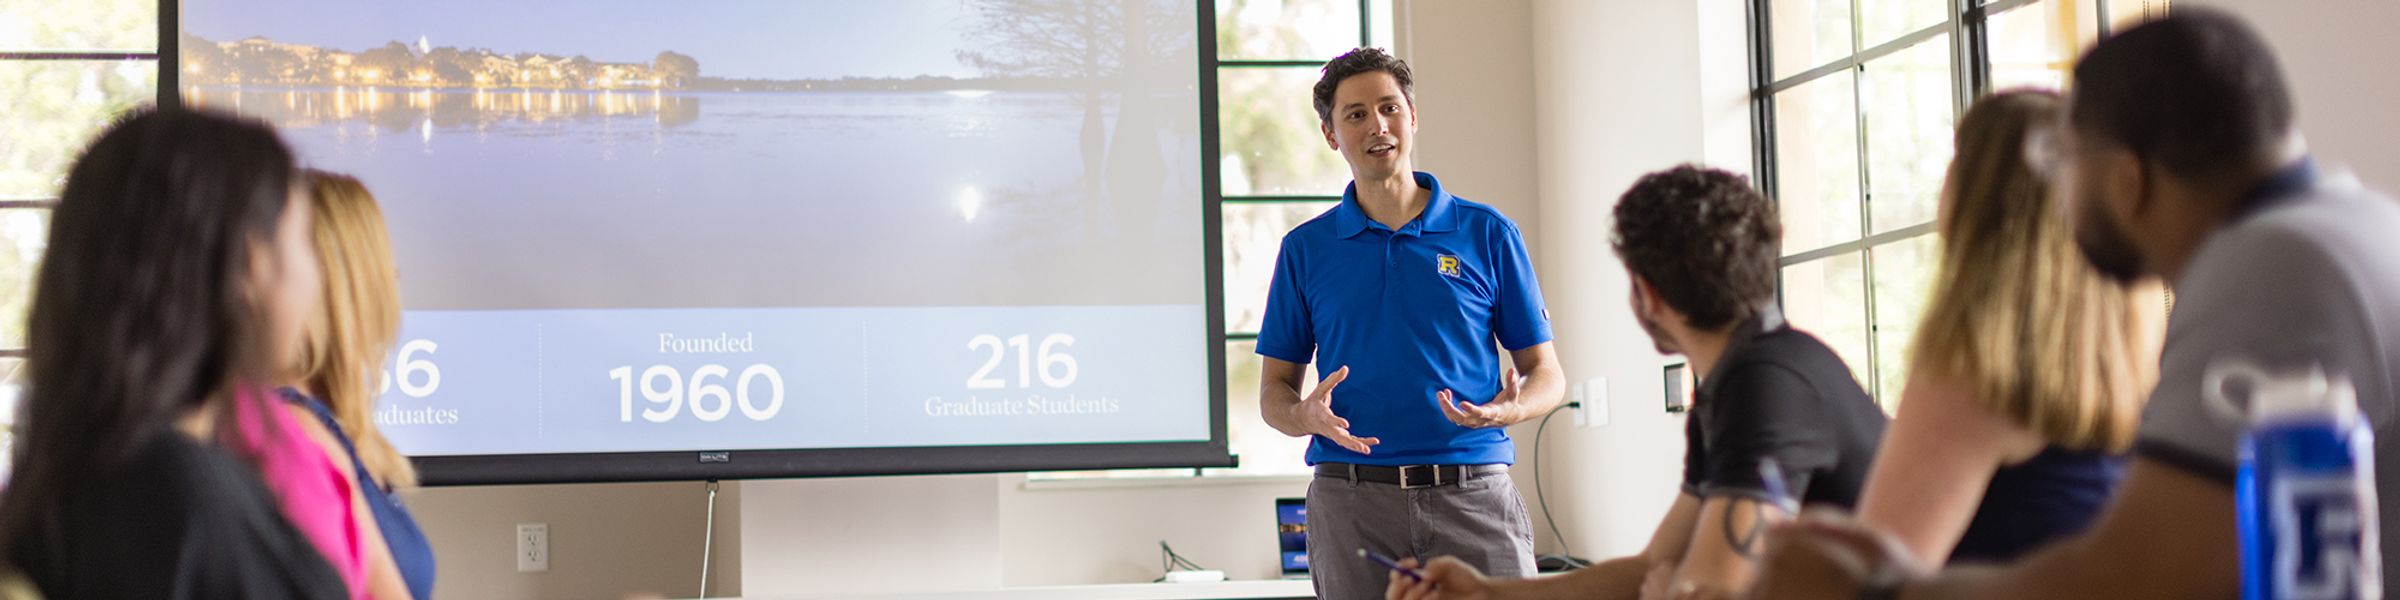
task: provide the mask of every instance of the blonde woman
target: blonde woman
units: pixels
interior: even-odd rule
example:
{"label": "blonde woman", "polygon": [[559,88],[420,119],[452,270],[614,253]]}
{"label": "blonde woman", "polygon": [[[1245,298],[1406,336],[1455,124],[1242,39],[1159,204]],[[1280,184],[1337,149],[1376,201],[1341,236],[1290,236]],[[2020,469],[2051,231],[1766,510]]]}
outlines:
{"label": "blonde woman", "polygon": [[1895,534],[1921,564],[2005,560],[2082,530],[2098,516],[2123,472],[2122,455],[2133,441],[2142,403],[2155,379],[2161,292],[2151,285],[2140,292],[2105,279],[2082,260],[2048,185],[2028,167],[2023,149],[2027,135],[2054,127],[2062,102],[2050,91],[2001,92],[1974,105],[1961,120],[1938,219],[1942,253],[1934,288],[1910,350],[1911,374],[1896,416],[1880,448],[1859,508],[1863,523]]}
{"label": "blonde woman", "polygon": [[390,244],[377,202],[357,179],[344,175],[312,170],[305,173],[315,214],[313,242],[324,269],[321,309],[310,323],[292,387],[284,390],[285,399],[297,410],[306,411],[306,423],[338,461],[344,462],[359,492],[361,529],[378,541],[369,552],[368,584],[375,597],[389,599],[428,598],[433,589],[434,559],[428,540],[395,494],[417,484],[412,464],[383,436],[371,418],[383,362],[399,331],[399,302]]}

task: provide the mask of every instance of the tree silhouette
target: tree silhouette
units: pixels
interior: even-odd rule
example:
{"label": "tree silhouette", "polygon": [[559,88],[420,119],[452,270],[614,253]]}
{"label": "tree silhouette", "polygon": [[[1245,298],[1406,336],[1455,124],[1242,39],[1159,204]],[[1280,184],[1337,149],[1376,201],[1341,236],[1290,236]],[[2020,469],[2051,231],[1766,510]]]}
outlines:
{"label": "tree silhouette", "polygon": [[413,52],[408,46],[397,41],[391,41],[385,45],[362,52],[355,61],[361,67],[380,71],[380,75],[384,81],[404,81],[417,62]]}
{"label": "tree silhouette", "polygon": [[[1123,81],[1143,81],[1142,77],[1126,78],[1127,68],[1150,69],[1162,60],[1189,59],[1194,40],[1188,26],[1177,26],[1176,3],[1157,0],[969,0],[966,5],[969,23],[963,36],[980,49],[955,53],[959,61],[991,78],[1052,79],[1070,86],[1083,112],[1079,138],[1082,155],[1085,228],[1097,230],[1108,185],[1105,167],[1113,154],[1155,152],[1127,135],[1147,130],[1154,115],[1147,111],[1124,109],[1141,105],[1118,96],[1120,110],[1119,139],[1112,149],[1103,119],[1105,100],[1103,90],[1138,91],[1124,89]],[[1119,222],[1147,213],[1130,205],[1119,206]],[[1123,161],[1155,161],[1158,157],[1133,155],[1117,159]]]}
{"label": "tree silhouette", "polygon": [[182,35],[180,47],[181,57],[186,64],[175,67],[186,70],[187,83],[213,83],[225,81],[231,68],[230,57],[214,42],[187,33]]}
{"label": "tree silhouette", "polygon": [[663,51],[654,59],[652,70],[662,87],[681,88],[699,77],[700,70],[698,62],[692,57],[671,51]]}
{"label": "tree silhouette", "polygon": [[567,60],[562,68],[564,80],[572,87],[585,87],[589,85],[593,75],[595,62],[586,56],[579,54]]}

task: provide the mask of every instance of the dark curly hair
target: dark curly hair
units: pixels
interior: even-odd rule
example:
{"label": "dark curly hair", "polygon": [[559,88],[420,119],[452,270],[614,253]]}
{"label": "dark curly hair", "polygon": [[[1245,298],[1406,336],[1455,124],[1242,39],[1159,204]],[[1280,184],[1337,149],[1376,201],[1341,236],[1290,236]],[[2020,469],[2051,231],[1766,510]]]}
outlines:
{"label": "dark curly hair", "polygon": [[1776,259],[1782,229],[1775,209],[1742,175],[1688,164],[1645,175],[1622,196],[1615,209],[1611,245],[1628,270],[1649,283],[1667,304],[1685,315],[1691,327],[1712,329],[1751,317],[1758,307],[1774,299]]}
{"label": "dark curly hair", "polygon": [[1313,89],[1314,107],[1322,123],[1330,123],[1335,90],[1342,81],[1357,75],[1374,72],[1389,73],[1397,82],[1405,99],[1413,105],[1413,75],[1408,64],[1380,48],[1356,48],[1331,60],[1323,67],[1321,77]]}

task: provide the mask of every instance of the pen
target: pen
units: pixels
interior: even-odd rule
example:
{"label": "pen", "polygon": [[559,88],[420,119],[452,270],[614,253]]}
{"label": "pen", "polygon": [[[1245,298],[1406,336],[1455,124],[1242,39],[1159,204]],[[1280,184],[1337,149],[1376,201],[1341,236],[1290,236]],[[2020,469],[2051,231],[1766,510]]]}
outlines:
{"label": "pen", "polygon": [[1417,569],[1402,566],[1392,559],[1376,554],[1364,548],[1360,548],[1357,552],[1360,556],[1376,563],[1386,568],[1400,573],[1409,577],[1415,581],[1424,581],[1424,574]]}

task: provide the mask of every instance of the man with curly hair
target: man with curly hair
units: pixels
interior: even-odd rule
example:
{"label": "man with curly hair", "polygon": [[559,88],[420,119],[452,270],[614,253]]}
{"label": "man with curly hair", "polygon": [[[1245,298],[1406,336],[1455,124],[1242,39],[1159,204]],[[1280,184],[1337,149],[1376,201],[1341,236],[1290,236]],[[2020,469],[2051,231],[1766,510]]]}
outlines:
{"label": "man with curly hair", "polygon": [[[1392,556],[1447,553],[1499,574],[1530,575],[1533,569],[1531,525],[1524,504],[1507,474],[1516,456],[1505,427],[1540,417],[1562,401],[1565,380],[1553,350],[1551,329],[1524,240],[1515,224],[1492,207],[1454,196],[1430,174],[1414,171],[1411,155],[1417,123],[1409,66],[1380,49],[1363,48],[1330,60],[1312,94],[1325,144],[1348,161],[1354,180],[1338,206],[1292,230],[1281,246],[1256,347],[1263,360],[1260,395],[1262,418],[1281,433],[1314,438],[1306,458],[1317,470],[1305,500],[1309,566],[1321,599],[1375,598],[1384,584],[1383,569],[1358,555],[1361,550]],[[1324,377],[1303,395],[1306,366],[1314,359]],[[1505,349],[1513,368],[1504,370],[1499,353]]]}
{"label": "man with curly hair", "polygon": [[1387,596],[1398,599],[1592,598],[1721,596],[1742,593],[1754,578],[1761,535],[1769,524],[1789,519],[1802,503],[1854,506],[1886,423],[1885,413],[1862,390],[1843,361],[1821,341],[1786,324],[1775,304],[1776,261],[1781,233],[1776,210],[1738,174],[1686,165],[1642,177],[1615,207],[1612,245],[1629,273],[1634,314],[1661,354],[1683,354],[1701,382],[1686,422],[1685,474],[1676,500],[1643,552],[1557,577],[1534,579],[1489,579],[1470,564],[1445,556],[1422,565],[1422,580],[1399,575],[1388,577]]}

